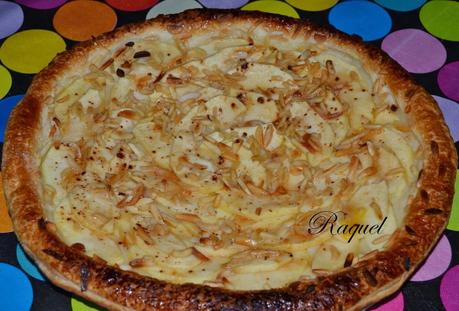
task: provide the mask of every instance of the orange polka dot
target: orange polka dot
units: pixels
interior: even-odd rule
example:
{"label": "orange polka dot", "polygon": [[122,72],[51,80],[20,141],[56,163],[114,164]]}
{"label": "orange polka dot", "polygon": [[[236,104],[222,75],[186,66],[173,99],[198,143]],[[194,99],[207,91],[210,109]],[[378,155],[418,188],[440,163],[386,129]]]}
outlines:
{"label": "orange polka dot", "polygon": [[61,7],[56,13],[53,19],[54,28],[64,37],[76,41],[82,41],[90,39],[92,36],[96,36],[114,29],[117,22],[117,16],[113,9],[107,5],[97,1],[79,0],[69,2]]}
{"label": "orange polka dot", "polygon": [[5,198],[4,197],[3,188],[1,174],[0,176],[0,233],[4,233],[11,232],[13,231],[13,227],[12,222],[7,210]]}

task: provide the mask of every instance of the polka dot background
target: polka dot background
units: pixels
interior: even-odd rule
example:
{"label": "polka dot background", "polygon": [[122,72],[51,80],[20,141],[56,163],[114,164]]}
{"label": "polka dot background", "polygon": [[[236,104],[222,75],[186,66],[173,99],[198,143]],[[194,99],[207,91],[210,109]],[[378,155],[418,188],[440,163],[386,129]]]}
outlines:
{"label": "polka dot background", "polygon": [[[299,18],[309,19],[320,24],[329,25],[349,34],[358,36],[373,45],[381,48],[403,67],[433,95],[445,117],[458,149],[459,141],[459,2],[443,0],[428,1],[424,0],[261,0],[140,0],[133,1],[119,0],[92,1],[86,0],[24,0],[8,1],[0,0],[0,147],[2,146],[7,119],[11,111],[20,101],[35,74],[45,67],[55,55],[78,42],[108,31],[123,24],[153,18],[160,14],[176,13],[191,8],[208,8],[258,10]],[[428,258],[400,291],[369,309],[379,311],[426,310],[440,310],[459,311],[459,205],[459,180],[458,176],[452,214],[445,232]],[[16,240],[3,196],[0,192],[0,310],[70,310],[79,311],[102,310],[96,306],[52,286],[30,259]]]}

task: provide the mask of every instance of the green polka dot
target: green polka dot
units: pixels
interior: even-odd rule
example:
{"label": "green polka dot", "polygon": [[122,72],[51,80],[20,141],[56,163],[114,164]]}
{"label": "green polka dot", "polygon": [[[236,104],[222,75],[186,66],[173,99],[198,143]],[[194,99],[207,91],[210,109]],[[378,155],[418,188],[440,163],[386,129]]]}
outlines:
{"label": "green polka dot", "polygon": [[453,1],[433,1],[425,4],[420,11],[420,19],[422,24],[426,29],[429,32],[433,35],[442,39],[453,41],[459,41],[459,27],[458,23],[459,19],[459,2]]}
{"label": "green polka dot", "polygon": [[72,311],[101,311],[106,310],[101,307],[98,306],[91,302],[89,302],[79,297],[75,296],[71,298],[71,305]]}
{"label": "green polka dot", "polygon": [[0,99],[4,97],[8,92],[10,89],[12,85],[12,79],[11,75],[8,70],[4,67],[0,65]]}
{"label": "green polka dot", "polygon": [[455,195],[454,197],[452,209],[448,224],[447,229],[457,231],[459,231],[459,169],[457,172],[455,186]]}

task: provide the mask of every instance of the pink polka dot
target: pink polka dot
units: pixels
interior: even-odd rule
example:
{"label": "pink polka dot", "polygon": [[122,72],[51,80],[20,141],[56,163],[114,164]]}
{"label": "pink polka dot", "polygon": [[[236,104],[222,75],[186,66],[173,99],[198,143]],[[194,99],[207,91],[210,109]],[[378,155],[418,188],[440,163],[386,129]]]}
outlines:
{"label": "pink polka dot", "polygon": [[451,247],[449,241],[446,236],[442,236],[439,242],[422,266],[418,270],[415,274],[411,279],[411,281],[427,281],[435,278],[439,276],[445,272],[449,266],[452,256],[452,252]]}
{"label": "pink polka dot", "polygon": [[459,104],[451,100],[447,99],[443,97],[437,96],[433,96],[437,102],[442,112],[446,122],[449,128],[454,141],[459,141]]}
{"label": "pink polka dot", "polygon": [[459,101],[459,61],[455,61],[444,66],[439,72],[437,80],[440,88],[443,93],[448,97],[454,100]]}
{"label": "pink polka dot", "polygon": [[404,68],[408,71],[414,73],[424,73],[431,72],[439,68],[445,63],[447,54],[446,49],[440,41],[429,34],[418,29],[403,29],[390,34],[383,40],[381,48],[385,51]]}
{"label": "pink polka dot", "polygon": [[447,311],[455,311],[459,310],[459,297],[458,293],[459,277],[459,265],[456,266],[449,270],[444,276],[441,282],[440,289],[440,294],[441,300],[444,306]]}
{"label": "pink polka dot", "polygon": [[35,9],[42,9],[40,10],[50,9],[58,7],[67,1],[68,0],[16,0],[16,2],[25,6]]}
{"label": "pink polka dot", "polygon": [[401,291],[397,294],[395,294],[382,301],[376,305],[367,310],[369,311],[403,311],[404,309],[404,298],[402,293]]}

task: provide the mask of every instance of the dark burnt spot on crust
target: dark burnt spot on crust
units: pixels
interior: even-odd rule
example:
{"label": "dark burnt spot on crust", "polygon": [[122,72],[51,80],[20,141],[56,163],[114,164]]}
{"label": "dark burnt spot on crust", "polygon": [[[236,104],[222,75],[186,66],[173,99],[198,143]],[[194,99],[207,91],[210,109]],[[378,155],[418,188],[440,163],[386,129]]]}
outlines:
{"label": "dark burnt spot on crust", "polygon": [[412,88],[410,89],[405,92],[405,96],[408,100],[412,98],[415,94],[416,93],[416,89]]}
{"label": "dark burnt spot on crust", "polygon": [[423,173],[423,169],[421,169],[418,174],[417,181],[419,181],[422,177]]}
{"label": "dark burnt spot on crust", "polygon": [[429,203],[429,196],[428,192],[424,189],[421,189],[420,191],[420,195],[423,202],[425,203]]}
{"label": "dark burnt spot on crust", "polygon": [[306,289],[305,293],[308,294],[310,294],[314,292],[316,288],[316,285],[309,285]]}
{"label": "dark burnt spot on crust", "polygon": [[37,224],[39,229],[44,230],[46,229],[46,223],[47,221],[42,217],[38,220]]}
{"label": "dark burnt spot on crust", "polygon": [[40,230],[43,230],[51,233],[55,233],[56,232],[56,228],[55,224],[51,222],[46,220],[42,217],[40,217],[37,222],[37,225]]}
{"label": "dark burnt spot on crust", "polygon": [[59,261],[63,261],[65,257],[64,255],[52,249],[43,249],[42,251],[46,254],[54,258]]}
{"label": "dark burnt spot on crust", "polygon": [[344,268],[351,266],[353,261],[354,257],[353,253],[350,253],[346,256],[344,264]]}
{"label": "dark burnt spot on crust", "polygon": [[90,275],[90,271],[88,265],[85,263],[83,263],[80,267],[80,290],[83,292],[87,290],[88,288],[88,283]]}
{"label": "dark burnt spot on crust", "polygon": [[440,177],[444,176],[446,172],[446,168],[445,164],[441,163],[440,162],[438,169],[438,174],[437,172],[438,177]]}
{"label": "dark burnt spot on crust", "polygon": [[411,266],[411,260],[409,256],[406,256],[404,260],[404,267],[406,271],[410,271],[409,270]]}
{"label": "dark burnt spot on crust", "polygon": [[104,284],[111,285],[119,283],[122,277],[120,273],[113,268],[109,267],[105,268],[100,275]]}
{"label": "dark burnt spot on crust", "polygon": [[439,147],[437,142],[433,140],[432,140],[430,144],[431,150],[434,155],[438,155],[439,151]]}
{"label": "dark burnt spot on crust", "polygon": [[85,246],[81,243],[75,243],[71,245],[71,248],[77,251],[81,252],[85,252]]}
{"label": "dark burnt spot on crust", "polygon": [[428,209],[427,209],[423,212],[427,215],[438,215],[443,213],[444,212],[440,209],[436,208],[430,208]]}
{"label": "dark burnt spot on crust", "polygon": [[416,235],[416,233],[410,226],[406,225],[405,226],[405,230],[408,234],[412,235]]}
{"label": "dark burnt spot on crust", "polygon": [[417,245],[418,243],[418,242],[412,239],[405,241],[403,243],[404,246],[408,247],[412,247]]}
{"label": "dark burnt spot on crust", "polygon": [[374,287],[378,285],[378,282],[374,275],[367,269],[363,269],[363,274],[365,278],[370,286]]}
{"label": "dark burnt spot on crust", "polygon": [[171,24],[169,24],[166,26],[168,31],[173,34],[177,34],[181,33],[184,28],[185,28],[183,24],[173,23]]}
{"label": "dark burnt spot on crust", "polygon": [[328,37],[326,33],[324,33],[316,32],[314,35],[314,39],[317,43],[321,43],[325,41]]}

